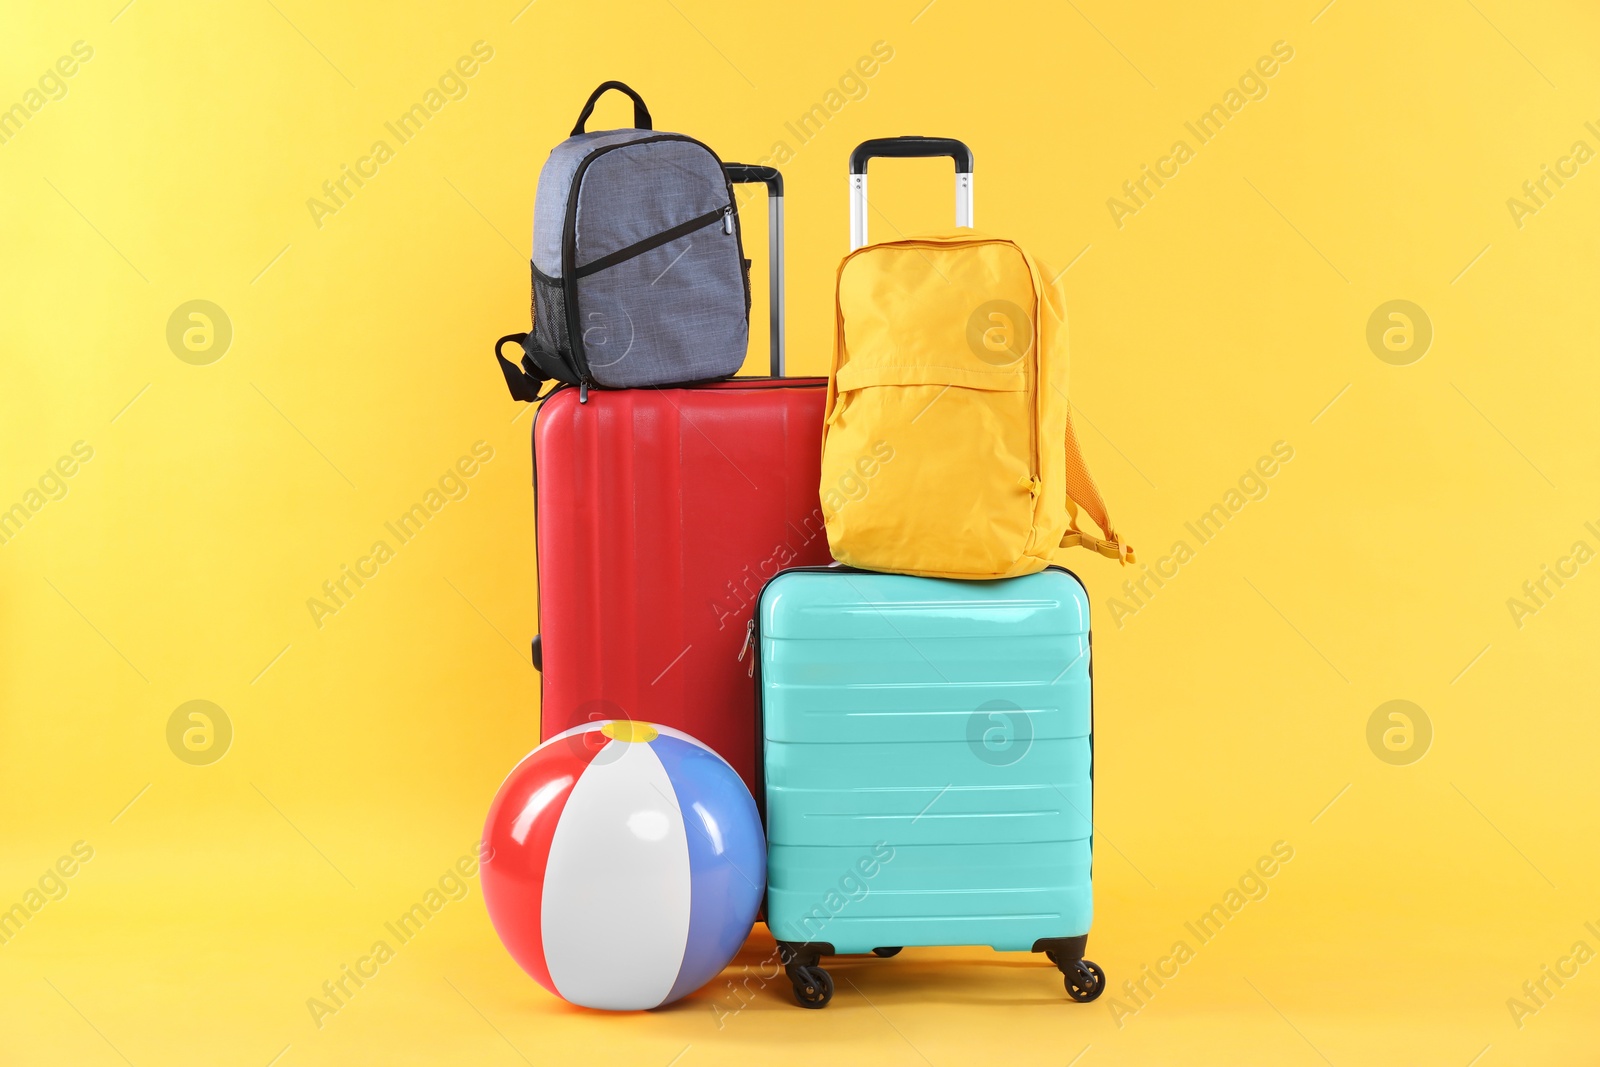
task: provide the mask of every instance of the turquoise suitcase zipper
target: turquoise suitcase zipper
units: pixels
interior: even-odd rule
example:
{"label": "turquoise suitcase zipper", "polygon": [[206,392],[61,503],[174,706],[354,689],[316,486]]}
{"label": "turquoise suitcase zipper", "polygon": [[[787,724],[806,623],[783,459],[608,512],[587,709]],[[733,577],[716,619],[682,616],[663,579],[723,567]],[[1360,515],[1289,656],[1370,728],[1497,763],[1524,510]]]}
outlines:
{"label": "turquoise suitcase zipper", "polygon": [[906,945],[976,945],[1045,952],[1064,974],[1067,991],[1078,1001],[1092,1000],[1105,988],[1104,972],[1083,957],[1092,913],[1092,706],[1088,599],[1078,578],[1060,567],[1012,579],[976,583],[831,568],[782,571],[764,586],[752,626],[762,735],[759,748],[769,854],[766,914],[800,1004],[821,1008],[832,995],[832,981],[818,963],[824,955],[872,952],[890,956]]}

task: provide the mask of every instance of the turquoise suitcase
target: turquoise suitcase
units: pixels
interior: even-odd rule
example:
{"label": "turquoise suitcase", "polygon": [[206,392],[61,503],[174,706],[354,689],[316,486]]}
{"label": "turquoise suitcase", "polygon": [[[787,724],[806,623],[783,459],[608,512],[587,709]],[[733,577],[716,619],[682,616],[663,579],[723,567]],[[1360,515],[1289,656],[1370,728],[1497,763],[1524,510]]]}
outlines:
{"label": "turquoise suitcase", "polygon": [[761,719],[764,816],[769,848],[766,917],[801,1005],[822,1008],[832,996],[832,980],[820,965],[822,956],[870,952],[889,957],[905,945],[990,946],[998,950],[1045,952],[1062,972],[1068,993],[1077,1001],[1092,1001],[1105,988],[1104,972],[1083,957],[1092,913],[1092,719],[1089,602],[1079,579],[1061,567],[997,582],[956,581],[857,571],[836,566],[782,571],[764,586],[752,626]]}

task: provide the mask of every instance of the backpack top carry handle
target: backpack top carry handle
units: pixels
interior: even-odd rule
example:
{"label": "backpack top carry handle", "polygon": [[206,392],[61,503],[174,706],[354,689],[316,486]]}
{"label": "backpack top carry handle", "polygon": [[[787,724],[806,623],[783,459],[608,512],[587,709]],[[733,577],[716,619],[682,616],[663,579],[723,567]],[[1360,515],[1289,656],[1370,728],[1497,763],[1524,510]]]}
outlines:
{"label": "backpack top carry handle", "polygon": [[770,376],[784,377],[786,356],[785,335],[785,296],[784,191],[781,173],[774,167],[733,163],[724,163],[723,168],[732,184],[762,184],[766,186],[768,198],[769,242],[769,286]]}
{"label": "backpack top carry handle", "polygon": [[972,187],[974,160],[971,148],[957,139],[914,135],[873,139],[862,143],[852,153],[850,159],[850,250],[854,251],[867,244],[867,165],[873,157],[912,158],[949,157],[954,161],[956,173],[956,227],[970,228],[973,224],[973,194]]}
{"label": "backpack top carry handle", "polygon": [[598,99],[606,92],[613,89],[628,95],[634,101],[634,128],[649,130],[653,129],[652,118],[640,94],[624,83],[616,80],[607,80],[597,87],[588,99],[576,122],[571,135],[576,136],[584,134],[587,120],[591,117]]}

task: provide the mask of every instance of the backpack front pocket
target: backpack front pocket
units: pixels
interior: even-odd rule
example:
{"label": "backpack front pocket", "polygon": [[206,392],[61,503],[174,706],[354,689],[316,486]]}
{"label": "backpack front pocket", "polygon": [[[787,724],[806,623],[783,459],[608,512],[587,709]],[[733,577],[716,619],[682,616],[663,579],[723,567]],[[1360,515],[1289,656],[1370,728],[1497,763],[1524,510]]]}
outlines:
{"label": "backpack front pocket", "polygon": [[822,506],[834,558],[865,569],[978,577],[996,576],[1010,572],[1029,544],[1034,512],[1031,461],[1031,402],[1027,388],[979,389],[944,381],[915,384],[865,384],[839,393],[828,429],[822,464]]}

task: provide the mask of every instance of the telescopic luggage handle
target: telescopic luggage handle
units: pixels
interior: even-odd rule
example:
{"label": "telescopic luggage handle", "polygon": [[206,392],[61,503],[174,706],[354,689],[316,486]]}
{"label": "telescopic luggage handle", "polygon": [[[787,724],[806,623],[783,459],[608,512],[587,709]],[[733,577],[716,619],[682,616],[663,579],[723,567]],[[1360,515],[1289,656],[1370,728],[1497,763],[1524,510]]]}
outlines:
{"label": "telescopic luggage handle", "polygon": [[970,228],[973,224],[973,199],[972,184],[974,163],[972,150],[958,139],[909,135],[897,137],[872,139],[862,143],[852,153],[850,159],[850,246],[851,252],[867,244],[867,167],[869,160],[875,157],[914,158],[933,157],[949,157],[954,161],[956,176],[956,226]]}
{"label": "telescopic luggage handle", "polygon": [[766,186],[768,197],[769,243],[770,373],[772,377],[783,377],[785,372],[786,348],[785,342],[784,197],[782,176],[775,167],[725,162],[723,168],[730,182],[736,184],[762,184]]}

